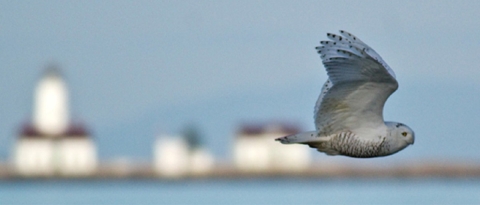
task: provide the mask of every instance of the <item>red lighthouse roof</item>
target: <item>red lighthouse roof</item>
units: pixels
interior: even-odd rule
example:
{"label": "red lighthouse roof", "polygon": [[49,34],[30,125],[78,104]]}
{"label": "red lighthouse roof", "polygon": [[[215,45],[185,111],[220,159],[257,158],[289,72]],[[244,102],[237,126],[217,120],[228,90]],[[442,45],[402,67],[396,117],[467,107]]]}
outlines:
{"label": "red lighthouse roof", "polygon": [[[88,130],[86,128],[82,123],[72,123],[67,129],[64,133],[59,134],[58,136],[65,137],[88,137],[90,134]],[[28,122],[30,123],[25,123],[21,128],[19,132],[19,136],[22,137],[32,138],[39,137],[39,138],[48,136],[50,135],[40,132],[32,123]]]}

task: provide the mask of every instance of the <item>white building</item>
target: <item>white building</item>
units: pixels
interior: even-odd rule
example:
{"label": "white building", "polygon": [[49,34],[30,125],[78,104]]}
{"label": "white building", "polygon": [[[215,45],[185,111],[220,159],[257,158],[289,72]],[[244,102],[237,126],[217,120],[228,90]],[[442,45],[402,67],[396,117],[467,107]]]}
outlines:
{"label": "white building", "polygon": [[22,128],[19,134],[17,142],[14,149],[13,162],[18,174],[26,176],[51,176],[55,175],[72,176],[82,176],[91,174],[95,171],[97,164],[96,148],[85,127],[78,123],[72,123],[69,118],[68,99],[68,91],[65,83],[57,69],[53,68],[49,68],[39,82],[35,90],[34,101],[33,118],[32,123],[26,123]]}
{"label": "white building", "polygon": [[14,162],[16,170],[20,175],[32,176],[49,176],[53,175],[55,171],[54,166],[54,144],[52,140],[47,140],[43,138],[36,135],[21,134],[16,144],[14,156]]}
{"label": "white building", "polygon": [[161,136],[156,141],[154,147],[154,159],[153,168],[156,173],[161,176],[175,178],[191,175],[202,175],[208,173],[213,168],[214,162],[213,156],[203,147],[192,146],[184,137],[177,137]]}
{"label": "white building", "polygon": [[300,132],[300,131],[297,127],[283,123],[271,123],[269,124],[253,124],[241,126],[237,133],[233,150],[234,164],[240,170],[248,172],[277,171],[300,171],[304,170],[310,166],[311,159],[310,155],[310,151],[307,146],[293,145],[284,145],[274,140],[277,138]]}
{"label": "white building", "polygon": [[205,174],[209,172],[213,169],[214,163],[214,159],[212,155],[206,148],[202,147],[196,147],[190,149],[190,173],[194,175],[201,175]]}
{"label": "white building", "polygon": [[177,137],[173,138],[167,137],[161,137],[155,142],[154,149],[154,169],[156,173],[163,176],[172,177],[180,177],[185,175],[188,173],[189,159],[189,150],[188,146],[186,142],[183,138]]}

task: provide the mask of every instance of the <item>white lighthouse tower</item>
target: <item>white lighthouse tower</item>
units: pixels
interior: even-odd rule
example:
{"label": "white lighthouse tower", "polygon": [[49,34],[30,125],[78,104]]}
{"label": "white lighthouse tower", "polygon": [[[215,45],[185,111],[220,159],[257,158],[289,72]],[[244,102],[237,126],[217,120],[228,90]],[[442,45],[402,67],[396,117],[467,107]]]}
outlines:
{"label": "white lighthouse tower", "polygon": [[87,130],[82,124],[71,122],[69,114],[69,96],[66,84],[59,71],[56,67],[49,67],[40,80],[35,89],[32,121],[23,125],[19,134],[14,153],[13,160],[17,173],[24,176],[85,176],[93,173],[97,165],[96,147]]}
{"label": "white lighthouse tower", "polygon": [[38,84],[35,91],[34,102],[33,124],[38,131],[51,137],[58,136],[67,130],[69,123],[69,114],[68,91],[66,85],[56,67],[52,67],[47,69],[45,74]]}

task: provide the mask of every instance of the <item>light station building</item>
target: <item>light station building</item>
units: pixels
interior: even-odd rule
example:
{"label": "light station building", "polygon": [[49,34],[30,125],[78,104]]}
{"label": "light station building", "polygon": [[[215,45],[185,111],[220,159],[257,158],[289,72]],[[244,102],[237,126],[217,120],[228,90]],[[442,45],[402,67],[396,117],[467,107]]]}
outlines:
{"label": "light station building", "polygon": [[205,147],[193,144],[185,136],[173,136],[161,135],[156,141],[154,145],[154,158],[153,167],[156,174],[163,177],[177,178],[187,176],[196,176],[208,174],[213,169],[214,163],[214,158],[210,152]]}
{"label": "light station building", "polygon": [[96,147],[86,127],[81,123],[72,122],[69,113],[69,93],[65,82],[58,69],[54,67],[49,67],[41,78],[35,89],[33,109],[33,119],[22,125],[17,138],[12,159],[17,174],[24,176],[83,176],[92,174],[96,170],[97,164],[97,158]]}
{"label": "light station building", "polygon": [[271,122],[266,124],[258,123],[244,124],[239,127],[234,141],[233,152],[233,159],[235,167],[241,171],[250,172],[280,171],[289,172],[303,171],[309,167],[311,162],[310,150],[307,146],[297,145],[284,145],[274,140],[277,138],[293,134],[300,132],[300,129],[296,126],[286,123]]}

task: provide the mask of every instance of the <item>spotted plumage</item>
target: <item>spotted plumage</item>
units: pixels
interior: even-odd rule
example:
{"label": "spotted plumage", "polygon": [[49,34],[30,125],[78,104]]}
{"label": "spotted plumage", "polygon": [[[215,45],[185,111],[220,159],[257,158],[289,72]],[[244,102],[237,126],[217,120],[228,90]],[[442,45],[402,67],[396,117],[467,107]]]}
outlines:
{"label": "spotted plumage", "polygon": [[399,87],[394,72],[372,48],[353,35],[345,31],[340,31],[340,35],[327,33],[328,41],[321,41],[320,46],[316,47],[329,77],[322,87],[320,95],[315,105],[314,118],[316,130],[284,137],[276,139],[284,144],[291,144],[296,143],[305,144],[329,155],[341,155],[361,158],[385,156],[395,153],[414,143],[414,132],[406,124],[395,122],[385,122],[383,118],[383,107],[388,97]]}

